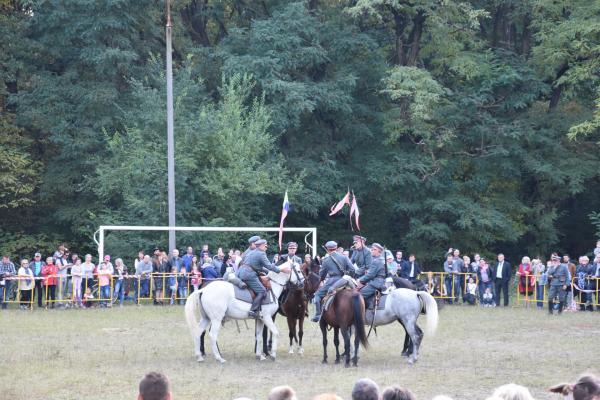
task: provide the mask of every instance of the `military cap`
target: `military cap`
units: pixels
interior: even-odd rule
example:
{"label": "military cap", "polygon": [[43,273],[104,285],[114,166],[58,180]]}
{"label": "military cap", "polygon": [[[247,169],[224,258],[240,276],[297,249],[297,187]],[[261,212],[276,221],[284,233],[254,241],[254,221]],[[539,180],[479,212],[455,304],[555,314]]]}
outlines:
{"label": "military cap", "polygon": [[257,235],[253,236],[248,239],[248,243],[254,243],[258,241],[259,239],[260,241],[260,236],[255,236]]}
{"label": "military cap", "polygon": [[370,246],[373,248],[379,249],[381,251],[385,250],[384,249],[382,245],[378,243],[374,243]]}
{"label": "military cap", "polygon": [[338,244],[334,241],[328,241],[327,243],[326,241],[325,247],[328,249],[336,249],[338,248]]}
{"label": "military cap", "polygon": [[255,242],[256,246],[260,246],[264,244],[267,244],[267,241],[264,239],[259,239]]}
{"label": "military cap", "polygon": [[295,242],[290,242],[287,244],[287,248],[297,248],[298,246],[299,245]]}
{"label": "military cap", "polygon": [[359,240],[363,240],[361,241],[366,242],[366,238],[360,235],[354,235],[352,238],[354,242],[358,241]]}

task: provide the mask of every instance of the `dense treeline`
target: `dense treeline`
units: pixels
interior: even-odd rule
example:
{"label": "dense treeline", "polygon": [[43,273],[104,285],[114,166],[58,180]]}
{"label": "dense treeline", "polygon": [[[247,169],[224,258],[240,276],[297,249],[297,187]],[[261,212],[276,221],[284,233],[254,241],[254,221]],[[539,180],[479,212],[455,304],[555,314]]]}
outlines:
{"label": "dense treeline", "polygon": [[[174,2],[175,121],[178,225],[274,225],[278,221],[283,193],[287,187],[294,210],[288,218],[288,226],[318,226],[321,238],[346,238],[349,227],[347,216],[327,217],[329,206],[352,187],[360,204],[363,233],[394,248],[402,247],[434,259],[450,244],[471,251],[543,254],[552,249],[582,253],[592,248],[600,226],[600,133],[600,2],[585,0],[406,0],[304,1],[179,0]],[[92,235],[99,224],[166,224],[166,136],[164,57],[164,1],[123,0],[0,0],[0,251],[12,254],[30,253],[35,248],[48,250],[61,240],[81,249],[93,249]],[[148,244],[152,237],[122,236],[112,244],[115,251]],[[234,242],[238,236],[211,236],[210,241]]]}

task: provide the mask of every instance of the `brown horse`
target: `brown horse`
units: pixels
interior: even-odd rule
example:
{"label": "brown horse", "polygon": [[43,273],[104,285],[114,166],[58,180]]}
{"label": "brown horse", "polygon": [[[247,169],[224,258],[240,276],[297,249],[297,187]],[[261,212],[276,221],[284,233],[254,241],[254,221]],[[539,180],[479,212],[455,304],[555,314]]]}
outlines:
{"label": "brown horse", "polygon": [[334,299],[327,310],[323,310],[320,322],[320,326],[323,338],[323,363],[327,363],[327,326],[334,328],[334,343],[336,350],[336,364],[340,362],[341,356],[339,350],[339,332],[341,331],[344,342],[345,368],[350,366],[350,355],[351,351],[350,347],[351,331],[352,326],[354,325],[355,338],[354,343],[354,354],[352,358],[353,365],[357,367],[359,343],[368,349],[368,342],[365,330],[365,306],[363,298],[357,290],[349,289],[343,289],[336,294]]}

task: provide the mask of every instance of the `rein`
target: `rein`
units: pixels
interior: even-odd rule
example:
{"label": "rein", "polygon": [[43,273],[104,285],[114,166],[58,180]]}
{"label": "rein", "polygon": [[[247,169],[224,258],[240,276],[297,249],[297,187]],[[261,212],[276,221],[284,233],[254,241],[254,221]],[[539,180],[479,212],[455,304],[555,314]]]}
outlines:
{"label": "rein", "polygon": [[379,298],[376,296],[374,304],[373,312],[373,316],[371,322],[369,331],[367,335],[367,339],[369,338],[370,334],[373,329],[374,325],[374,321],[377,308],[380,298]]}

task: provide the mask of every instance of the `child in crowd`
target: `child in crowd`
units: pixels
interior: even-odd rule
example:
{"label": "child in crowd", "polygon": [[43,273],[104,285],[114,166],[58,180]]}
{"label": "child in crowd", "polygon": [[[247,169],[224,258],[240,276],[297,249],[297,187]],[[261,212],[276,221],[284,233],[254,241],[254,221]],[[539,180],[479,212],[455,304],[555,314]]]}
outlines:
{"label": "child in crowd", "polygon": [[99,297],[102,301],[100,303],[100,307],[108,307],[109,305],[106,300],[110,298],[110,286],[111,274],[108,268],[107,262],[102,262],[98,270],[99,292]]}
{"label": "child in crowd", "polygon": [[189,280],[185,265],[181,267],[177,280],[179,299],[178,304],[185,303],[188,296],[188,288]]}
{"label": "child in crowd", "polygon": [[177,267],[173,266],[171,270],[171,274],[169,275],[167,280],[170,292],[170,305],[173,305],[177,296]]}
{"label": "child in crowd", "polygon": [[486,307],[495,307],[494,297],[491,288],[487,287],[489,288],[486,288],[483,296],[483,306]]}
{"label": "child in crowd", "polygon": [[219,278],[219,276],[212,263],[211,262],[210,258],[205,258],[204,264],[202,266],[203,287],[215,280]]}
{"label": "child in crowd", "polygon": [[87,287],[85,292],[84,297],[83,303],[85,308],[91,308],[92,306],[92,302],[94,298],[92,291],[90,287]]}
{"label": "child in crowd", "polygon": [[82,275],[83,277],[82,271],[81,260],[77,259],[75,263],[71,269],[72,280],[73,294],[73,303],[74,307],[79,308],[83,307],[82,300]]}
{"label": "child in crowd", "polygon": [[201,283],[201,279],[202,277],[198,269],[198,265],[193,265],[192,268],[191,279],[191,283],[195,291],[199,290],[199,287]]}
{"label": "child in crowd", "polygon": [[477,285],[472,277],[470,277],[468,281],[466,294],[465,297],[466,302],[471,305],[475,305],[476,301]]}

